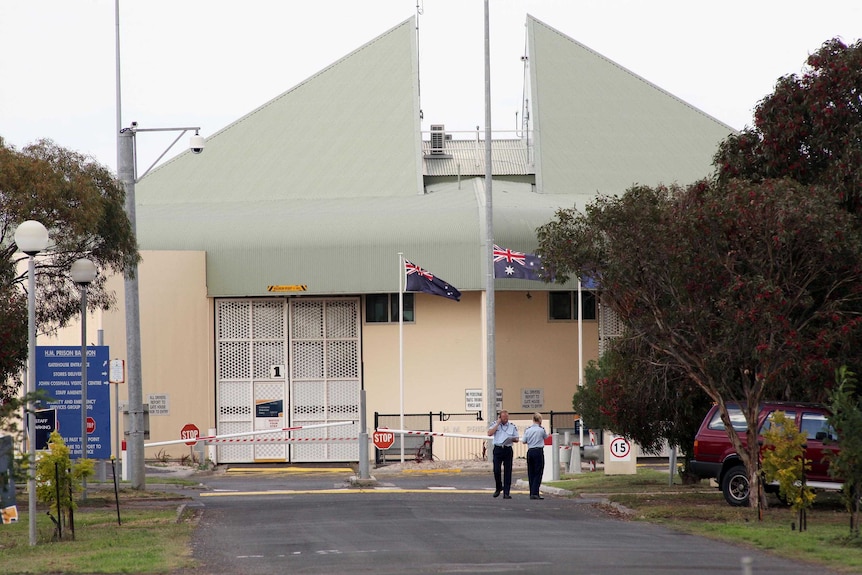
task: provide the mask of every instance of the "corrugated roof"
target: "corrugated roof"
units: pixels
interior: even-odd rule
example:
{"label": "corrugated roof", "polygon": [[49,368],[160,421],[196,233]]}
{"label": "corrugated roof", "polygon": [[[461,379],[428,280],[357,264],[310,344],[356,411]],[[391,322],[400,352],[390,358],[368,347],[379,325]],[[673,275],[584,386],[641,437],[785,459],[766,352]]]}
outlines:
{"label": "corrugated roof", "polygon": [[[471,140],[444,140],[444,148],[438,153],[433,153],[430,139],[422,141],[424,176],[485,176],[485,139],[477,139]],[[524,139],[492,139],[492,173],[497,176],[512,175],[530,175],[535,173],[535,169],[532,146]]]}
{"label": "corrugated roof", "polygon": [[[415,26],[413,17],[209,138],[204,155],[183,154],[151,173],[137,188],[137,223],[139,243],[143,250],[204,250],[207,255],[207,287],[209,296],[266,296],[268,285],[305,284],[314,295],[392,292],[398,287],[398,252],[464,291],[484,290],[484,178],[484,148],[469,140],[445,141],[448,159],[425,159],[419,121]],[[621,192],[633,182],[652,183],[705,176],[717,140],[730,129],[533,19],[529,23],[531,54],[537,187],[533,182],[530,147],[518,138],[494,141],[494,242],[509,249],[532,253],[536,247],[535,229],[550,220],[559,207],[583,207],[599,192]],[[537,289],[545,286],[522,280],[498,280],[497,289]]]}
{"label": "corrugated roof", "polygon": [[537,185],[540,193],[619,194],[636,183],[648,185],[677,183],[686,184],[708,176],[712,171],[712,158],[719,142],[732,133],[733,129],[533,17],[527,16],[533,129],[535,134],[537,167]]}

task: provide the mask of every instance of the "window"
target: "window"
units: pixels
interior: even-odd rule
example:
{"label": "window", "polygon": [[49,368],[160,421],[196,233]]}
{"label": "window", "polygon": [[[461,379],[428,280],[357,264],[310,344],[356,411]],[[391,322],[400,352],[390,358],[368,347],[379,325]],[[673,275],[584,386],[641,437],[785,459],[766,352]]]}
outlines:
{"label": "window", "polygon": [[[553,291],[549,293],[549,320],[578,320],[577,297],[577,291]],[[586,291],[582,290],[583,312],[583,319],[588,320],[596,320],[596,296],[594,291]]]}
{"label": "window", "polygon": [[[398,310],[399,294],[369,294],[365,296],[366,311],[365,318],[367,323],[378,323],[399,322],[399,317]],[[414,293],[403,293],[404,311],[404,322],[414,322]]]}
{"label": "window", "polygon": [[[742,431],[743,432],[748,428],[742,411],[737,407],[727,406],[728,414],[733,428],[738,432]],[[722,420],[721,421],[720,411],[716,410],[713,417],[708,425],[708,429],[715,430],[724,430],[725,426]]]}
{"label": "window", "polygon": [[783,412],[787,419],[795,426],[796,416],[796,411],[779,410],[770,411],[764,420],[760,430],[758,434],[762,435],[768,431],[773,427],[773,415],[779,411]]}
{"label": "window", "polygon": [[832,427],[828,423],[827,418],[824,414],[803,412],[801,423],[801,431],[806,433],[806,439],[820,441],[837,441],[837,435]]}

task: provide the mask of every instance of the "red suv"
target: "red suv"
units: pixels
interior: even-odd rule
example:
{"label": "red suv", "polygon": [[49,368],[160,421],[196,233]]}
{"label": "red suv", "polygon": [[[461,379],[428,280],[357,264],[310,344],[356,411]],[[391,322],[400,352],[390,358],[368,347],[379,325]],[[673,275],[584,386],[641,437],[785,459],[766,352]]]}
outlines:
{"label": "red suv", "polygon": [[[748,504],[749,490],[749,478],[746,470],[728,437],[717,406],[713,406],[702,423],[695,438],[693,456],[688,469],[699,478],[715,478],[728,503],[735,506],[744,506]],[[838,490],[842,485],[828,475],[829,463],[824,454],[828,450],[837,451],[837,437],[826,419],[830,414],[827,408],[821,405],[783,402],[771,402],[761,405],[758,423],[759,438],[771,423],[770,415],[780,410],[796,422],[797,427],[806,433],[808,439],[805,458],[809,460],[811,468],[806,475],[806,485],[818,489]],[[746,423],[739,406],[728,404],[728,412],[733,426],[745,446],[746,442]],[[767,492],[777,492],[777,485],[765,485]]]}

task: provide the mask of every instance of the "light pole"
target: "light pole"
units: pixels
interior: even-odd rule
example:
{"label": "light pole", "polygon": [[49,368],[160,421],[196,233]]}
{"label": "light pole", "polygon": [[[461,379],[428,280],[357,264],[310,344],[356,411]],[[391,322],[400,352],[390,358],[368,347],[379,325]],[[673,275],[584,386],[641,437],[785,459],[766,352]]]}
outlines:
{"label": "light pole", "polygon": [[[195,133],[190,139],[189,147],[193,153],[199,154],[204,150],[205,139],[199,135],[200,127],[152,128],[138,128],[137,122],[132,122],[131,127],[120,130],[118,136],[118,177],[124,187],[125,195],[125,209],[133,234],[137,236],[136,221],[135,184],[149,172],[186,132],[194,129]],[[129,425],[128,450],[129,475],[133,489],[145,490],[144,429],[140,326],[139,293],[137,267],[137,263],[127,266],[124,275],[126,336],[127,342],[127,369]],[[181,133],[143,174],[138,178],[135,146],[137,132],[156,132],[158,131],[177,131]]]}
{"label": "light pole", "polygon": [[[87,337],[86,325],[87,309],[87,286],[95,280],[97,273],[97,267],[91,260],[83,258],[77,260],[71,265],[70,274],[73,280],[81,289],[81,459],[88,459],[87,436],[87,418],[88,408],[87,395],[88,377],[87,373],[88,367],[86,336]],[[86,477],[83,481],[83,498],[86,499],[87,492],[86,487]]]}
{"label": "light pole", "polygon": [[27,374],[28,378],[27,391],[29,398],[27,402],[27,436],[29,447],[28,490],[29,545],[36,546],[36,490],[35,469],[36,465],[35,456],[35,417],[32,396],[36,387],[35,360],[36,334],[35,303],[35,256],[47,248],[49,239],[47,230],[42,223],[32,220],[27,220],[19,225],[15,232],[15,242],[19,250],[29,256],[28,267],[28,361]]}

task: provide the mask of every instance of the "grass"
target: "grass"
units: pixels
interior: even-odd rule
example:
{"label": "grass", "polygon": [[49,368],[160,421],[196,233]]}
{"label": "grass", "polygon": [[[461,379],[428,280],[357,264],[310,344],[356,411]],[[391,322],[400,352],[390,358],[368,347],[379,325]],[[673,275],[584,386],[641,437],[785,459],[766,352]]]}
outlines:
{"label": "grass", "polygon": [[72,574],[95,573],[171,573],[194,567],[195,563],[190,553],[189,541],[195,526],[195,516],[189,513],[177,514],[182,499],[171,493],[122,489],[120,495],[120,526],[112,491],[94,490],[75,512],[75,539],[71,540],[71,533],[64,527],[63,540],[54,541],[54,526],[42,507],[36,517],[37,545],[29,546],[29,523],[25,512],[19,522],[8,525],[0,525],[0,550],[4,573],[57,573]]}
{"label": "grass", "polygon": [[807,530],[799,531],[799,514],[784,506],[773,496],[769,496],[769,508],[764,512],[762,521],[758,521],[756,510],[729,506],[720,492],[705,481],[695,485],[682,485],[677,477],[673,485],[669,485],[667,473],[641,467],[635,475],[607,476],[600,472],[564,476],[563,480],[549,484],[580,495],[601,497],[628,510],[623,516],[631,520],[660,524],[675,530],[748,546],[784,557],[825,567],[839,572],[862,573],[862,539],[849,539],[849,517],[837,493],[818,492],[813,508],[807,512]]}

